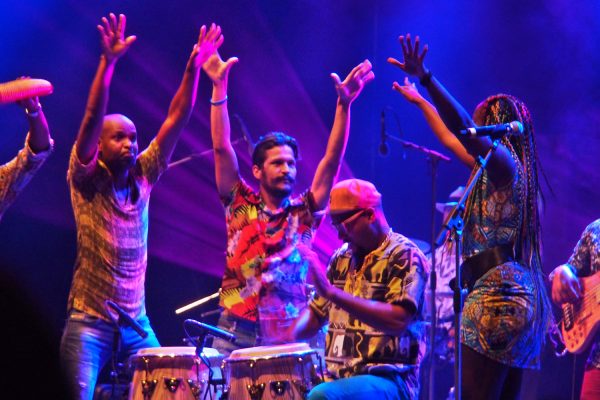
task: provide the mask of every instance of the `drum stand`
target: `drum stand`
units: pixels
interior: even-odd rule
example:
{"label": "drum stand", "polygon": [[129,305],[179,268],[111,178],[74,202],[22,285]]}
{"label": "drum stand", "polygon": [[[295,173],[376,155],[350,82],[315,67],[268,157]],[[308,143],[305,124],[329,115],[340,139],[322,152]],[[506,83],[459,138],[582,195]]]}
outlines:
{"label": "drum stand", "polygon": [[[454,241],[456,253],[455,254],[456,259],[454,294],[454,308],[455,314],[454,318],[455,330],[455,335],[454,339],[455,345],[454,386],[454,398],[457,400],[462,400],[462,351],[460,341],[460,324],[463,304],[466,291],[463,287],[462,278],[462,270],[460,260],[462,249],[462,236],[464,224],[462,217],[465,202],[487,165],[488,161],[499,145],[500,139],[495,139],[491,147],[484,158],[478,157],[476,165],[476,170],[468,184],[462,196],[450,213],[435,241],[435,245],[441,245],[449,230],[451,234],[450,240]],[[432,296],[433,302],[435,302],[433,290],[432,285]]]}
{"label": "drum stand", "polygon": [[[196,348],[195,352],[197,357],[203,362],[208,369],[208,376],[207,389],[204,397],[206,397],[210,391],[210,386],[213,385],[216,394],[218,386],[221,386],[222,393],[220,399],[227,399],[225,389],[225,381],[223,378],[219,379],[214,379],[213,375],[212,367],[209,359],[203,354],[203,350],[205,346],[207,336],[211,334],[204,330],[197,336],[192,336],[188,333],[187,328],[184,322],[184,331],[186,335],[189,340]],[[210,397],[212,400],[212,392]]]}

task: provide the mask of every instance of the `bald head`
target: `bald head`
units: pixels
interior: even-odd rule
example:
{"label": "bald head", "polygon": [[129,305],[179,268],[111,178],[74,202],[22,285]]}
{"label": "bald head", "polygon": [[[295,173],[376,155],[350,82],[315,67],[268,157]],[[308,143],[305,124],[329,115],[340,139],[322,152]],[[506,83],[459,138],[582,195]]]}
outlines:
{"label": "bald head", "polygon": [[109,114],[104,117],[101,134],[98,145],[100,157],[109,167],[113,172],[121,170],[126,170],[134,165],[138,150],[137,136],[136,127],[130,119],[121,114]]}
{"label": "bald head", "polygon": [[106,135],[116,131],[136,132],[136,128],[133,122],[129,118],[124,115],[120,114],[109,114],[104,117],[103,122],[101,134],[101,139]]}

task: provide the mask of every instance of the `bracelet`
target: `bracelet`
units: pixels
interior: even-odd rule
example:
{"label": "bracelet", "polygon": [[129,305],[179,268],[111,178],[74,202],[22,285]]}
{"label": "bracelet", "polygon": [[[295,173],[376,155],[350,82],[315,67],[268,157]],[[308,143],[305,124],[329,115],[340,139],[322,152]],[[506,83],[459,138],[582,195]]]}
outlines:
{"label": "bracelet", "polygon": [[41,102],[40,104],[38,101],[36,109],[32,111],[27,108],[25,108],[25,112],[28,117],[30,117],[35,118],[39,116],[39,113],[42,108]]}
{"label": "bracelet", "polygon": [[210,103],[210,104],[216,106],[224,104],[228,99],[228,98],[227,94],[223,99],[215,101],[214,102],[211,98]]}
{"label": "bracelet", "polygon": [[431,82],[432,74],[431,70],[428,70],[419,80],[420,84],[425,87]]}

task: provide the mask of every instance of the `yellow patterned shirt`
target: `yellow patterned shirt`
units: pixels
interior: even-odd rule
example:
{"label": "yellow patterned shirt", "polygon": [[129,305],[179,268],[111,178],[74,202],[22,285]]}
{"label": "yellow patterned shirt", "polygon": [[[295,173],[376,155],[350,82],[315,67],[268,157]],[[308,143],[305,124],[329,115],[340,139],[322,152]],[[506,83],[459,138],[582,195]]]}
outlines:
{"label": "yellow patterned shirt", "polygon": [[19,151],[16,157],[4,165],[0,166],[0,220],[4,213],[32,178],[52,152],[53,148],[53,140],[49,149],[38,153],[34,153],[29,146],[27,138],[23,149]]}
{"label": "yellow patterned shirt", "polygon": [[139,154],[134,165],[130,171],[130,187],[132,200],[123,205],[118,202],[110,172],[104,163],[98,159],[98,154],[86,165],[79,162],[74,146],[71,155],[67,179],[70,187],[72,203],[77,230],[77,254],[68,303],[68,310],[76,309],[97,317],[110,321],[110,317],[105,309],[104,302],[110,300],[116,303],[132,318],[137,319],[145,315],[145,293],[144,286],[147,261],[148,208],[151,189],[166,168],[166,162],[156,142],[152,141],[146,150]]}
{"label": "yellow patterned shirt", "polygon": [[335,252],[329,264],[327,274],[330,281],[334,286],[357,297],[392,304],[402,305],[411,304],[417,312],[414,321],[400,337],[383,333],[355,318],[334,304],[328,307],[323,299],[317,296],[309,305],[317,315],[329,320],[329,326],[325,351],[328,373],[335,378],[349,377],[358,374],[373,372],[379,368],[385,368],[403,373],[409,390],[415,394],[418,390],[418,367],[424,354],[425,347],[421,317],[425,286],[429,269],[429,262],[417,246],[404,236],[390,231],[386,239],[378,248],[367,255],[360,268],[352,268],[352,251],[346,243]]}

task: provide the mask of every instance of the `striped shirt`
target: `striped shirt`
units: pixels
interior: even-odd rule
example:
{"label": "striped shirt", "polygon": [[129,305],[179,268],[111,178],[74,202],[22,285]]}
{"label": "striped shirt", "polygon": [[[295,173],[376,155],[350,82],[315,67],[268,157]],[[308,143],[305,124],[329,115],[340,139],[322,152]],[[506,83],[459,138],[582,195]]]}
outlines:
{"label": "striped shirt", "polygon": [[77,159],[75,145],[72,150],[67,178],[70,188],[71,198],[77,230],[77,255],[74,268],[74,274],[68,301],[68,310],[75,309],[96,317],[110,321],[110,317],[105,309],[104,302],[110,300],[116,303],[132,318],[137,319],[145,315],[145,275],[147,264],[148,208],[151,189],[167,166],[156,141],[152,141],[146,150],[139,154],[129,176],[130,182],[131,201],[121,205],[117,199],[111,175],[107,167],[98,157],[98,152],[86,166]]}
{"label": "striped shirt", "polygon": [[35,154],[28,145],[29,135],[25,142],[24,148],[18,152],[17,156],[7,163],[0,167],[0,220],[4,213],[32,178],[52,152],[54,143],[51,139],[50,149]]}

